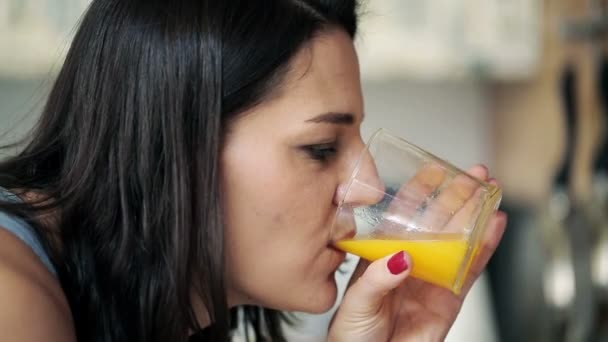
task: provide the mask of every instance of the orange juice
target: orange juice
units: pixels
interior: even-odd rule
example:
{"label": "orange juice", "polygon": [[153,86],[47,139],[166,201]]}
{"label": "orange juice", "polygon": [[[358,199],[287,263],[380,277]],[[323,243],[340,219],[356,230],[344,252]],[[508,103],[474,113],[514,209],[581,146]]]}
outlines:
{"label": "orange juice", "polygon": [[368,260],[373,261],[394,253],[404,250],[412,256],[414,265],[411,272],[412,276],[449,289],[459,293],[459,288],[454,289],[455,281],[459,274],[469,246],[468,241],[463,238],[456,239],[452,238],[444,239],[409,239],[392,239],[373,237],[360,237],[360,238],[338,241],[335,246],[342,250],[359,256]]}

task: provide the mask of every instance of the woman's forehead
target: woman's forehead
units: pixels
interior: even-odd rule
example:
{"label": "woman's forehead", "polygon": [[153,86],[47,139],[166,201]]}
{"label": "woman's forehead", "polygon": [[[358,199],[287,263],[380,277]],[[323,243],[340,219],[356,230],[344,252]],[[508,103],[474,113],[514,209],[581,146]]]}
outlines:
{"label": "woman's forehead", "polygon": [[361,89],[358,59],[351,39],[345,32],[334,30],[321,35],[309,43],[295,55],[290,64],[290,69],[282,83],[277,94],[253,109],[244,118],[255,119],[257,113],[263,113],[264,120],[309,122],[313,118],[326,113],[351,113],[356,121],[361,121],[363,103]]}

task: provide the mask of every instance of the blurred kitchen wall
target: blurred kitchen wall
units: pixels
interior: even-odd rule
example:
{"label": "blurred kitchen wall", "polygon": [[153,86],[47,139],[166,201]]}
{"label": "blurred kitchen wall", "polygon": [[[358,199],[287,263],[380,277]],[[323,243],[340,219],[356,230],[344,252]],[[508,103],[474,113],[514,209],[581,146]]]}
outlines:
{"label": "blurred kitchen wall", "polygon": [[0,78],[0,144],[6,144],[14,142],[27,133],[36,120],[43,104],[48,90],[48,83],[39,79],[14,79]]}
{"label": "blurred kitchen wall", "polygon": [[364,80],[363,85],[366,104],[366,120],[363,127],[363,135],[369,135],[375,128],[384,127],[420,146],[444,157],[464,168],[481,162],[493,164],[491,140],[492,120],[488,114],[488,105],[483,84],[469,80],[439,82],[407,79],[387,81]]}
{"label": "blurred kitchen wall", "polygon": [[90,0],[0,0],[0,144],[12,142],[21,136],[34,122],[56,73],[64,57],[78,19],[88,4]]}

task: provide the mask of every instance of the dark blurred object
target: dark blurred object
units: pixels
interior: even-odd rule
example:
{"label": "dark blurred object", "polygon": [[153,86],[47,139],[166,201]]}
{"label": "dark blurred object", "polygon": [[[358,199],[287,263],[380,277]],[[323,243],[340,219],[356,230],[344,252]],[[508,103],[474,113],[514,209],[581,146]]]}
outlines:
{"label": "dark blurred object", "polygon": [[501,209],[506,212],[509,217],[508,226],[501,242],[488,267],[488,272],[492,290],[500,340],[505,342],[516,341],[522,342],[533,341],[548,342],[552,324],[550,308],[545,304],[542,271],[546,258],[542,235],[537,223],[535,213],[533,209],[504,201]]}
{"label": "dark blurred object", "polygon": [[566,39],[573,40],[582,40],[586,39],[597,40],[604,40],[608,34],[608,17],[601,14],[590,19],[565,22],[562,27],[562,34]]}
{"label": "dark blurred object", "polygon": [[608,37],[608,17],[607,4],[605,0],[586,0],[589,9],[589,13],[586,17],[567,20],[563,20],[561,24],[561,35],[565,40],[576,41],[588,40],[599,41],[605,41],[606,37]]}
{"label": "dark blurred object", "polygon": [[608,137],[608,57],[604,51],[598,56],[598,93],[601,106],[600,110],[603,115],[603,125],[602,138],[599,143],[600,147],[596,155],[593,168],[593,190],[588,199],[587,215],[593,224],[593,243],[591,259],[592,278],[596,293],[598,304],[598,313],[594,341],[603,342],[608,342]]}
{"label": "dark blurred object", "polygon": [[565,190],[569,195],[570,210],[565,218],[565,227],[572,253],[571,258],[575,283],[575,294],[574,299],[563,323],[565,327],[563,341],[591,341],[594,331],[595,319],[597,310],[594,290],[591,278],[591,270],[592,222],[586,212],[588,211],[587,204],[581,201],[572,195],[572,188],[569,184],[572,182],[576,147],[579,142],[577,134],[577,120],[582,117],[578,111],[580,98],[577,93],[578,83],[586,80],[577,80],[575,65],[569,65],[565,71],[562,87],[564,106],[569,132],[568,136],[569,140],[567,155],[568,165],[564,165],[562,172],[567,168],[570,172],[565,172],[565,176],[558,178],[558,184],[562,183]]}
{"label": "dark blurred object", "polygon": [[573,65],[569,64],[564,71],[560,87],[562,96],[567,133],[565,157],[562,165],[556,174],[552,192],[546,203],[538,203],[537,208],[525,208],[506,201],[503,208],[511,218],[504,237],[490,265],[490,277],[493,290],[500,337],[504,341],[548,341],[589,342],[594,329],[596,308],[591,278],[590,253],[591,240],[590,223],[579,205],[569,194],[577,136],[577,76]]}

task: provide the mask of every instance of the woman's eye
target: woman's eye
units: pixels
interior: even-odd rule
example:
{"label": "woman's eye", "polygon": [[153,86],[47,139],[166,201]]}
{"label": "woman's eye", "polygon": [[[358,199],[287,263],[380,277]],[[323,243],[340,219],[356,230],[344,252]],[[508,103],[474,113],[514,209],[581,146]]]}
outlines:
{"label": "woman's eye", "polygon": [[310,158],[317,161],[323,162],[327,162],[337,154],[337,147],[335,143],[327,143],[325,144],[320,144],[304,146],[303,148]]}

